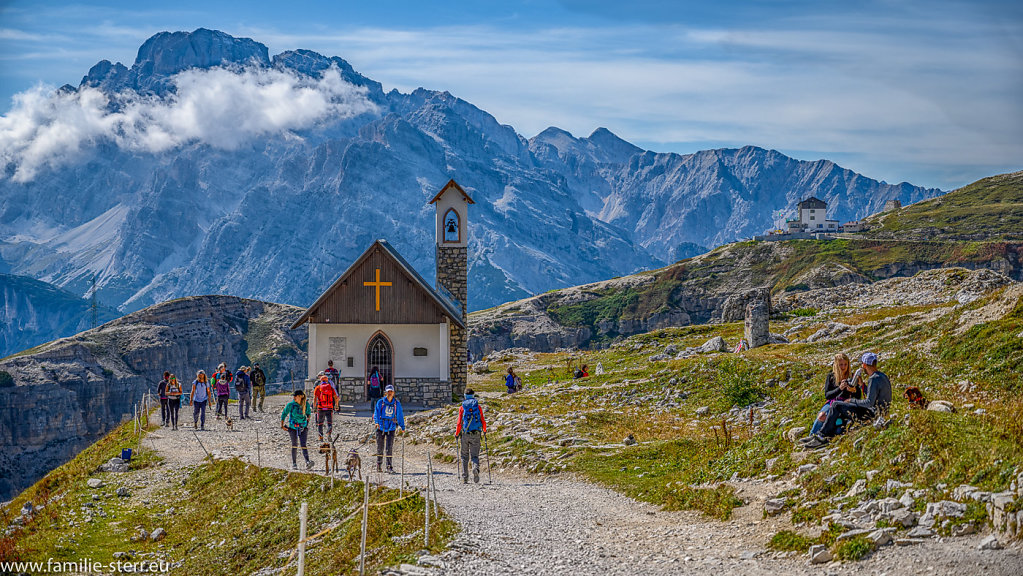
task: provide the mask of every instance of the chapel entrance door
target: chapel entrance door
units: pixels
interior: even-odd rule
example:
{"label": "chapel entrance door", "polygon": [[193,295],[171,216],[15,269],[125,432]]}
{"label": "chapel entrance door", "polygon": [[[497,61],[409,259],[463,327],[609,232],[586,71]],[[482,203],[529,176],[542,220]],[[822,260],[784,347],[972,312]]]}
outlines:
{"label": "chapel entrance door", "polygon": [[384,389],[389,384],[393,385],[393,348],[388,338],[381,332],[379,332],[369,340],[366,351],[366,365],[367,369],[366,390],[367,398],[370,397],[369,381],[375,367],[378,371],[380,376],[380,396],[382,397]]}

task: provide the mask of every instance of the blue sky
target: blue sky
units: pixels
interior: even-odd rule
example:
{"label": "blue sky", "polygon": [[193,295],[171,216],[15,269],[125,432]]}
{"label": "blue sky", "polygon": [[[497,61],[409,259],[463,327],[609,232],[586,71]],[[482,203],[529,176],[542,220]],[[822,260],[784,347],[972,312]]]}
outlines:
{"label": "blue sky", "polygon": [[206,27],[257,39],[274,53],[302,47],[345,58],[359,71],[391,88],[407,91],[419,86],[448,91],[475,104],[529,138],[552,124],[584,137],[601,125],[644,148],[685,153],[707,148],[753,145],[776,149],[801,159],[828,158],[873,178],[949,189],[995,173],[1023,169],[1023,2],[886,1],[840,2],[828,0],[781,2],[770,0],[699,2],[655,0],[610,1],[594,0],[474,2],[290,2],[251,0],[245,3],[181,0],[171,3],[113,1],[72,3],[43,0],[0,0],[0,110],[10,110],[12,95],[39,85],[77,84],[90,67],[102,58],[131,65],[140,44],[155,32]]}

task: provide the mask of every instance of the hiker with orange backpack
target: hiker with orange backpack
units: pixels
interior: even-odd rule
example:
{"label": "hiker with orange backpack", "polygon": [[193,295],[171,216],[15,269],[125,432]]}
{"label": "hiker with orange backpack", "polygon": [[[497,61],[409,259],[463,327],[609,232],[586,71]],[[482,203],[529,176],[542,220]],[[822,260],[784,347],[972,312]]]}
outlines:
{"label": "hiker with orange backpack", "polygon": [[328,376],[322,375],[314,391],[314,403],[316,407],[316,420],[320,442],[324,442],[323,429],[323,423],[325,419],[327,423],[327,436],[329,439],[332,435],[333,420],[332,416],[339,403],[337,394],[332,385]]}

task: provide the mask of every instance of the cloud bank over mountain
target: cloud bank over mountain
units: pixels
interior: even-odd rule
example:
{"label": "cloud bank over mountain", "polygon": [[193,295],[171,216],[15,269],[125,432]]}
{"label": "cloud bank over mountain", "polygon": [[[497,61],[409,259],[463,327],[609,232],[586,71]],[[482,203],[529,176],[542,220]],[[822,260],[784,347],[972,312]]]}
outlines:
{"label": "cloud bank over mountain", "polygon": [[53,89],[40,86],[16,96],[13,110],[0,118],[0,160],[15,167],[12,178],[20,183],[31,180],[42,166],[54,168],[80,158],[82,149],[108,141],[127,151],[159,154],[189,144],[205,144],[222,150],[234,150],[261,137],[309,128],[329,118],[344,119],[376,110],[376,105],[366,98],[366,87],[358,87],[344,80],[336,66],[326,69],[317,77],[300,75],[294,71],[249,66],[237,68],[188,69],[169,76],[171,90],[166,95],[143,94],[130,90],[110,94],[98,88],[83,85],[79,90]]}

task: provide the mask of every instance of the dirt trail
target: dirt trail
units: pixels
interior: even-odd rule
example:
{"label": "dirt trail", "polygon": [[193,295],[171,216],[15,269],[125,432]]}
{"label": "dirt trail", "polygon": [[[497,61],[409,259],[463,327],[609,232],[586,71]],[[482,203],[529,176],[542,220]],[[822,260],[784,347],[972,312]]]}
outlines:
{"label": "dirt trail", "polygon": [[[438,566],[416,569],[419,574],[485,575],[638,574],[714,574],[718,576],[754,574],[982,574],[1014,576],[1023,573],[1023,554],[1018,550],[976,551],[980,536],[928,541],[905,549],[888,545],[861,563],[810,566],[802,556],[782,558],[764,548],[765,541],[782,525],[779,519],[762,519],[763,499],[785,488],[780,484],[741,483],[735,486],[750,503],[736,510],[733,520],[721,523],[691,512],[666,512],[589,483],[565,476],[543,476],[493,470],[493,484],[488,484],[485,467],[479,485],[464,486],[454,472],[455,464],[436,464],[439,503],[463,528],[450,550],[439,558]],[[207,431],[192,432],[190,411],[182,410],[182,423],[189,423],[176,432],[163,427],[148,437],[170,466],[181,467],[198,463],[205,455],[195,435],[214,456],[239,458],[271,467],[290,469],[290,445],[277,416],[287,397],[269,397],[266,414],[257,414],[258,419],[236,422],[234,431],[227,431],[224,422],[207,418]],[[398,487],[399,475],[369,473],[374,468],[368,456],[375,448],[357,442],[373,430],[366,405],[344,407],[344,414],[335,416],[335,432],[340,432],[339,451],[358,446],[364,459],[363,472],[372,481]],[[405,445],[406,482],[411,487],[425,486],[426,453],[423,446]],[[323,473],[323,463],[318,454],[310,453],[316,464],[313,473]],[[316,431],[311,429],[309,443],[315,447]],[[396,440],[395,453],[400,454],[400,440]],[[257,456],[256,430],[261,440]]]}

